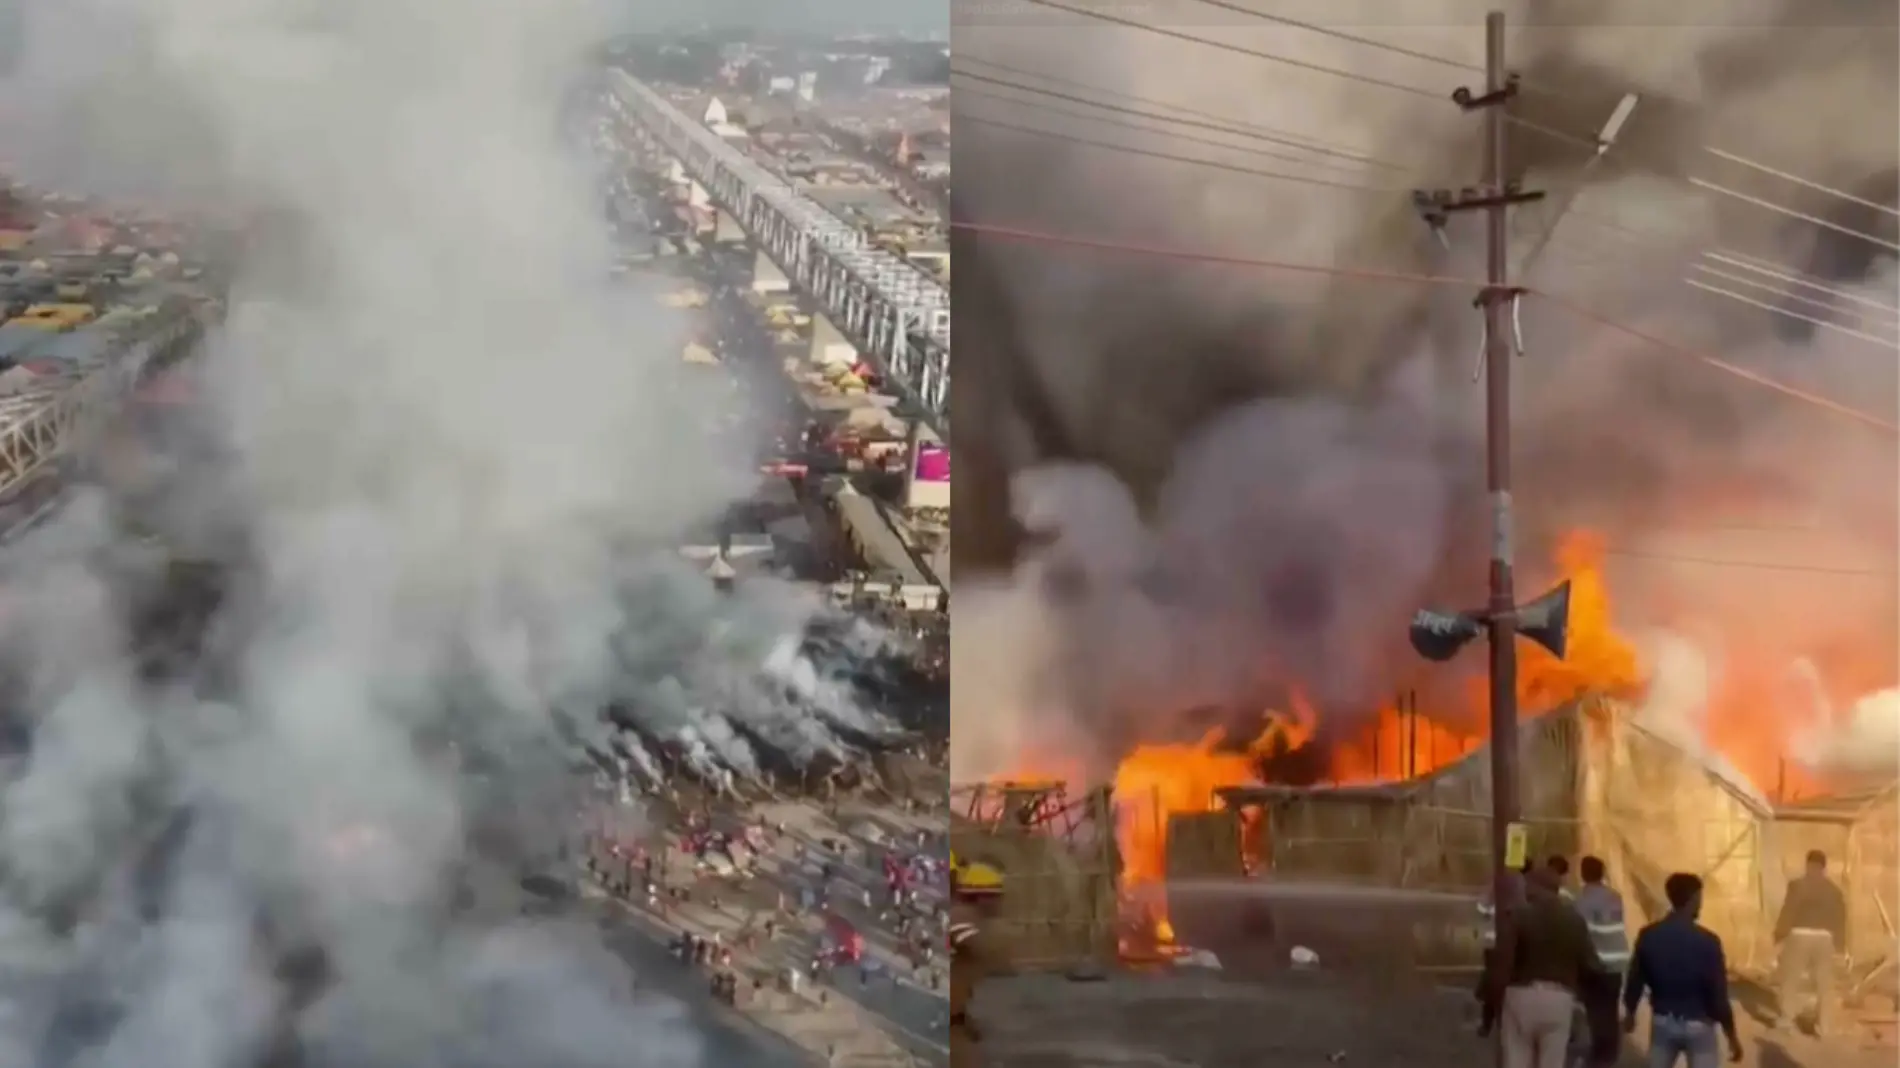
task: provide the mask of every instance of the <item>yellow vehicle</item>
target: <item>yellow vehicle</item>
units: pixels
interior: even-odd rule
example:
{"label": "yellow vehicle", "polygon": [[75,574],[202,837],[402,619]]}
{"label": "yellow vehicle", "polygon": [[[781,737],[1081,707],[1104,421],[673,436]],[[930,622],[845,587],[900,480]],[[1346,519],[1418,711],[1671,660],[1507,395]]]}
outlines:
{"label": "yellow vehicle", "polygon": [[41,329],[51,332],[62,332],[74,329],[92,321],[97,315],[96,309],[90,304],[49,303],[29,306],[6,325],[18,325]]}

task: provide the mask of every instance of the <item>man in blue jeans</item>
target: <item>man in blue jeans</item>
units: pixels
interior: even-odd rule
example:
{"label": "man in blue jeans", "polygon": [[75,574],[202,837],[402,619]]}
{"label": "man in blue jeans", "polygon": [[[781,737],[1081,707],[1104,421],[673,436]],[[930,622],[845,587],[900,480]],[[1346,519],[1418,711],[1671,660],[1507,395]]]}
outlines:
{"label": "man in blue jeans", "polygon": [[1730,1062],[1740,1062],[1742,1054],[1728,992],[1725,954],[1719,938],[1698,924],[1703,882],[1691,873],[1675,873],[1665,881],[1665,894],[1672,908],[1671,914],[1641,930],[1633,948],[1624,989],[1625,1032],[1634,1033],[1637,1011],[1647,993],[1653,1015],[1648,1068],[1673,1068],[1680,1058],[1690,1068],[1716,1068],[1719,1062],[1717,1029],[1726,1040]]}

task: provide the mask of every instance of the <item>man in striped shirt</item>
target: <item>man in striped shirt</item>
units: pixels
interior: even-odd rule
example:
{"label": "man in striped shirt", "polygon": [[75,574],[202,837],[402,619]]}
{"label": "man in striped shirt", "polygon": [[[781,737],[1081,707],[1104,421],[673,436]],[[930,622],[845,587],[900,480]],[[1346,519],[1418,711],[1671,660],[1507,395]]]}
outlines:
{"label": "man in striped shirt", "polygon": [[1623,898],[1605,883],[1606,867],[1601,858],[1586,855],[1578,865],[1583,887],[1574,896],[1573,903],[1584,919],[1598,956],[1608,974],[1588,983],[1581,992],[1590,1038],[1589,1063],[1594,1066],[1613,1066],[1620,1056],[1621,1036],[1618,1020],[1617,1004],[1624,973],[1631,958]]}

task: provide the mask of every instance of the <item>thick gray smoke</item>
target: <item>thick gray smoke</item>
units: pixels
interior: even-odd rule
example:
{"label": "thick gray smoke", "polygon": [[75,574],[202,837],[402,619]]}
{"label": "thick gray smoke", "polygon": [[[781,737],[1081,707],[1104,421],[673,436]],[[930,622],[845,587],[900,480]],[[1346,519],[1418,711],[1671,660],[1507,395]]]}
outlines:
{"label": "thick gray smoke", "polygon": [[[1412,605],[1481,598],[1484,548],[1476,319],[1467,289],[1208,266],[962,233],[957,240],[962,490],[956,543],[965,570],[1014,566],[1024,551],[1018,516],[1051,477],[1019,474],[1044,462],[1099,464],[1127,487],[1150,533],[1246,511],[1171,566],[1228,577],[1218,596],[1164,606],[1201,626],[1119,644],[1096,612],[1084,638],[988,643],[968,635],[1041,629],[1064,613],[1041,593],[1040,560],[990,594],[961,594],[955,731],[965,776],[995,769],[971,749],[989,736],[1006,752],[1026,733],[1061,733],[1065,714],[1111,751],[1131,729],[1163,734],[1174,709],[1212,698],[1259,707],[1247,677],[1206,671],[1218,649],[1250,649],[1262,666],[1299,659],[1298,683],[1327,688],[1338,631],[1366,622],[1335,612],[1297,638],[1262,620],[1278,597],[1256,578],[1283,558],[1288,517],[1342,546],[1371,544],[1376,560],[1346,552],[1305,556],[1298,581],[1322,604],[1364,604],[1396,638]],[[1887,5],[1760,2],[1660,26],[1654,7],[1537,1],[1503,5],[1447,2],[1406,13],[1316,16],[1341,32],[1478,65],[1485,8],[1508,10],[1513,64],[1527,82],[1515,114],[1585,144],[1515,127],[1512,169],[1551,200],[1516,213],[1520,255],[1555,223],[1555,238],[1518,278],[1614,320],[1895,421],[1895,349],[1686,286],[1685,275],[1844,327],[1891,339],[1896,228],[1896,46]],[[1478,178],[1479,122],[1446,99],[1480,75],[1186,1],[1113,13],[1177,32],[1429,91],[1433,99],[1027,5],[973,8],[958,22],[959,220],[1106,241],[1314,264],[1478,278],[1483,244],[1475,219],[1454,219],[1442,246],[1416,215],[1409,189],[1468,186]],[[1582,525],[1610,540],[1614,605],[1628,624],[1735,625],[1725,655],[1854,663],[1853,694],[1892,683],[1895,474],[1893,434],[1845,420],[1545,302],[1524,307],[1516,418],[1521,588],[1535,588],[1551,538]],[[1170,110],[1323,146],[1321,153],[1103,112],[983,81],[997,78],[1152,112]],[[1162,656],[1176,694],[1131,728],[1123,706],[1097,707],[1094,685],[1132,664],[1150,677]],[[1376,191],[1268,180],[1002,129],[996,122]],[[1250,450],[1182,451],[1213,420],[1260,420],[1275,463]],[[1847,296],[1753,274],[1767,292],[1707,275],[1725,249]],[[1595,163],[1588,142],[1627,92],[1642,100],[1615,147]],[[1705,152],[1709,146],[1777,166],[1885,209],[1773,178]],[[1719,531],[1762,525],[1827,533],[1736,551]],[[1362,691],[1391,693],[1413,666],[1402,653],[1361,677]],[[1869,574],[1811,582],[1781,568],[1818,563]],[[1337,449],[1327,427],[1401,423]],[[1395,479],[1367,502],[1355,473],[1371,469]],[[1768,566],[1696,567],[1642,559],[1666,555]],[[1692,178],[1786,207],[1780,213],[1691,184]],[[1098,604],[1156,606],[1136,584]],[[1311,21],[1313,9],[1265,1],[1252,8]],[[1412,398],[1401,417],[1380,410],[1394,394]],[[1168,132],[1226,141],[1234,151],[1184,141]]]}
{"label": "thick gray smoke", "polygon": [[[4,646],[22,678],[32,745],[1,786],[0,1064],[227,1068],[269,1061],[293,1044],[310,1067],[692,1064],[698,1042],[667,1009],[634,1002],[593,940],[516,921],[516,877],[547,863],[579,804],[574,767],[584,749],[657,769],[661,741],[706,778],[739,779],[839,754],[890,726],[807,654],[800,635],[825,612],[810,592],[767,584],[721,598],[671,547],[752,487],[751,449],[718,414],[724,400],[678,375],[682,329],[646,295],[612,284],[592,169],[564,145],[558,115],[614,13],[590,0],[475,0],[446,7],[428,0],[30,0],[16,70],[0,86],[3,155],[29,183],[263,219],[208,357],[207,397],[232,458],[190,524],[230,572],[224,602],[181,682],[153,684],[151,629],[132,620],[163,570],[123,541],[107,502],[80,500],[15,555]],[[847,657],[870,651],[877,637],[847,629],[831,644]],[[635,733],[611,738],[598,713],[610,705]],[[156,627],[186,645],[189,620]]]}

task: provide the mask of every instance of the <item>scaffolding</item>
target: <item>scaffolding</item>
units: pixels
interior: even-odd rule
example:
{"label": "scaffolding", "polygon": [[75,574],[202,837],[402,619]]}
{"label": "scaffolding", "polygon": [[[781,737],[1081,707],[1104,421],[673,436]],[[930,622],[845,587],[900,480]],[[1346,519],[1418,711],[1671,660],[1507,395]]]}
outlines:
{"label": "scaffolding", "polygon": [[1119,868],[1111,790],[1101,786],[1072,798],[1064,782],[1041,781],[993,783],[952,787],[951,847],[961,859],[993,865],[1005,875],[1007,890],[993,922],[1012,948],[1013,967],[1025,971],[1058,971],[1114,959],[1119,916],[1116,887]]}

